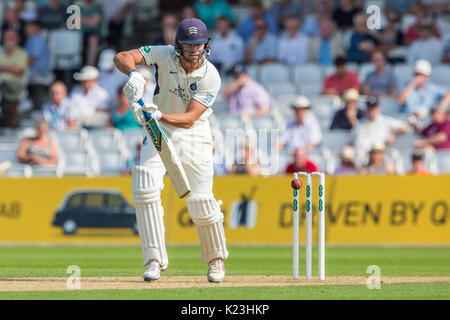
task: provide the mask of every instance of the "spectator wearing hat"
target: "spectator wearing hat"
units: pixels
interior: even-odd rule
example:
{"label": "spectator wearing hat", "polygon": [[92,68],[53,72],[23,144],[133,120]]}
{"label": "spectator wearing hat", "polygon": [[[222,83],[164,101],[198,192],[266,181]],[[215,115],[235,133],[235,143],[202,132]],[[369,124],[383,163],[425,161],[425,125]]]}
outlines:
{"label": "spectator wearing hat", "polygon": [[444,88],[437,85],[430,81],[430,77],[432,72],[432,66],[427,60],[418,60],[415,65],[414,76],[411,82],[403,86],[397,99],[397,103],[402,106],[403,110],[408,113],[412,113],[419,117],[425,117],[434,105],[439,104],[443,107],[446,108],[450,102],[450,92]]}
{"label": "spectator wearing hat", "polygon": [[70,101],[67,97],[67,88],[63,82],[58,81],[53,83],[49,91],[50,101],[44,104],[42,110],[42,117],[48,125],[51,130],[57,131],[61,131],[71,129],[76,127],[76,111],[70,103]]}
{"label": "spectator wearing hat", "polygon": [[359,78],[357,73],[346,68],[347,60],[343,57],[337,57],[334,62],[336,70],[335,73],[325,78],[322,91],[322,94],[329,95],[336,95],[340,96],[346,91],[353,88],[354,89],[359,90],[361,86]]}
{"label": "spectator wearing hat", "polygon": [[386,149],[385,145],[382,140],[377,140],[372,143],[368,156],[369,154],[368,164],[361,168],[359,173],[362,175],[375,175],[394,174],[396,173],[394,164],[390,161],[386,159],[385,153]]}
{"label": "spectator wearing hat", "polygon": [[374,71],[370,72],[367,76],[364,82],[362,91],[365,95],[383,97],[388,97],[395,98],[397,95],[397,91],[396,78],[393,71],[387,68],[386,63],[386,58],[385,54],[381,51],[373,51],[371,58],[372,64],[375,68]]}
{"label": "spectator wearing hat", "polygon": [[357,175],[358,171],[355,164],[356,153],[354,148],[352,146],[348,145],[343,148],[340,153],[340,166],[335,170],[334,175]]}
{"label": "spectator wearing hat", "polygon": [[100,55],[98,66],[100,72],[99,74],[98,85],[107,91],[110,98],[108,105],[113,108],[113,107],[117,106],[117,90],[121,87],[128,81],[128,77],[117,69],[114,64],[113,59],[116,53],[113,49],[104,49]]}
{"label": "spectator wearing hat", "polygon": [[354,128],[353,132],[355,149],[359,152],[367,152],[371,145],[376,141],[381,141],[386,144],[392,144],[397,136],[407,132],[408,130],[407,124],[395,119],[381,114],[381,109],[378,98],[373,96],[367,98],[366,107],[365,118],[360,121]]}
{"label": "spectator wearing hat", "polygon": [[416,151],[412,153],[411,157],[412,169],[408,172],[407,173],[408,175],[429,176],[432,174],[425,168],[424,163],[424,154],[420,151]]}
{"label": "spectator wearing hat", "polygon": [[246,115],[250,116],[257,115],[268,114],[270,107],[270,103],[271,101],[269,93],[259,84],[250,77],[243,65],[237,64],[230,72],[233,76],[234,80],[227,85],[223,91],[223,95],[228,101],[229,109],[230,113],[237,115]]}
{"label": "spectator wearing hat", "polygon": [[26,22],[26,29],[27,39],[25,44],[25,48],[28,54],[29,62],[28,76],[29,78],[29,93],[31,101],[32,101],[34,110],[41,110],[41,108],[46,99],[48,89],[48,85],[45,85],[49,72],[50,64],[50,52],[48,44],[42,33],[40,21],[37,20],[37,15]]}
{"label": "spectator wearing hat", "polygon": [[310,113],[311,103],[305,96],[298,96],[291,106],[295,114],[295,122],[289,124],[281,135],[279,144],[280,148],[284,148],[291,152],[298,148],[304,148],[308,151],[316,147],[322,141],[322,135],[320,127],[314,115]]}
{"label": "spectator wearing hat", "polygon": [[84,66],[80,72],[74,74],[74,79],[80,82],[81,85],[74,88],[71,93],[70,97],[71,103],[71,107],[77,110],[77,118],[82,124],[97,112],[105,112],[110,111],[108,103],[109,101],[109,96],[107,91],[98,85],[99,70],[95,67],[89,66]]}
{"label": "spectator wearing hat", "polygon": [[309,37],[300,31],[300,21],[295,17],[290,16],[284,21],[285,31],[278,42],[277,56],[277,60],[291,66],[295,66],[306,63],[308,59]]}
{"label": "spectator wearing hat", "polygon": [[334,116],[329,130],[341,129],[342,130],[350,130],[357,125],[360,120],[364,117],[364,112],[358,108],[359,94],[356,89],[349,89],[344,93],[343,98],[345,105],[343,109],[337,111]]}
{"label": "spectator wearing hat", "polygon": [[404,43],[407,47],[412,43],[420,38],[419,26],[422,24],[431,24],[431,31],[435,38],[441,38],[441,34],[438,27],[436,23],[430,19],[428,10],[426,6],[422,3],[417,3],[411,8],[411,12],[415,15],[415,21],[409,26],[407,28],[404,35]]}
{"label": "spectator wearing hat", "polygon": [[274,62],[276,58],[277,54],[277,39],[275,35],[268,30],[267,21],[263,18],[257,18],[254,23],[255,27],[255,32],[249,40],[246,45],[246,50],[244,56],[244,61],[249,64],[262,64]]}
{"label": "spectator wearing hat", "polygon": [[287,174],[291,174],[297,172],[305,172],[310,173],[319,171],[319,169],[318,165],[308,158],[307,153],[307,149],[305,148],[300,148],[302,147],[295,149],[294,156],[294,161],[286,167],[285,172]]}
{"label": "spectator wearing hat", "polygon": [[431,23],[427,22],[423,22],[418,26],[418,30],[419,38],[413,42],[410,46],[408,50],[407,60],[409,64],[414,64],[417,60],[425,59],[433,65],[441,64],[443,49],[443,45],[441,40],[434,37],[432,31],[432,27]]}
{"label": "spectator wearing hat", "polygon": [[226,16],[219,16],[217,19],[217,31],[213,34],[211,44],[211,54],[208,59],[220,70],[228,70],[237,63],[242,63],[244,58],[245,46],[244,42],[240,36],[232,29],[231,22]]}
{"label": "spectator wearing hat", "polygon": [[232,11],[229,5],[226,1],[220,0],[197,0],[195,4],[194,3],[194,8],[198,15],[198,18],[203,21],[206,25],[208,29],[214,29],[216,26],[216,18],[219,16],[224,16],[228,18],[234,24],[234,16]]}
{"label": "spectator wearing hat", "polygon": [[60,0],[49,0],[48,5],[41,7],[38,11],[39,21],[41,21],[41,27],[49,31],[66,27],[66,23],[68,15],[66,11],[66,6],[62,5]]}
{"label": "spectator wearing hat", "polygon": [[337,30],[334,22],[329,18],[324,18],[318,22],[320,31],[318,36],[310,37],[309,50],[309,56],[308,61],[311,63],[317,63],[323,65],[332,65],[336,58],[345,55],[345,52],[343,44],[342,34]]}
{"label": "spectator wearing hat", "polygon": [[45,166],[56,166],[58,159],[58,151],[57,147],[53,141],[49,138],[48,133],[49,129],[47,123],[43,119],[39,119],[35,124],[36,136],[32,138],[25,138],[20,144],[17,151],[17,157],[20,162],[32,165]]}
{"label": "spectator wearing hat", "polygon": [[0,51],[0,70],[1,86],[0,86],[2,97],[1,102],[2,108],[2,112],[0,115],[0,125],[8,127],[16,128],[21,124],[17,112],[20,97],[25,87],[25,76],[28,66],[28,56],[25,50],[19,47],[19,34],[14,30],[11,29],[4,32],[3,37],[4,46]]}
{"label": "spectator wearing hat", "polygon": [[278,30],[277,23],[275,19],[271,14],[266,11],[261,0],[252,0],[249,5],[249,15],[240,22],[237,28],[238,34],[243,38],[244,42],[248,43],[253,36],[256,30],[256,20],[261,18],[265,20],[266,24],[265,28],[267,28],[270,33],[275,34],[279,31]]}
{"label": "spectator wearing hat", "polygon": [[357,14],[354,18],[354,24],[353,33],[350,39],[350,45],[347,53],[347,57],[348,61],[359,63],[364,63],[369,61],[371,55],[377,47],[379,43],[377,39],[369,32],[367,25],[367,16],[364,14]]}
{"label": "spectator wearing hat", "polygon": [[413,127],[417,134],[421,134],[424,138],[414,142],[414,147],[418,148],[434,150],[450,150],[450,121],[446,113],[446,110],[438,105],[436,105],[431,109],[430,116],[432,121],[429,125],[424,128],[417,125],[414,121],[410,121],[410,123]]}

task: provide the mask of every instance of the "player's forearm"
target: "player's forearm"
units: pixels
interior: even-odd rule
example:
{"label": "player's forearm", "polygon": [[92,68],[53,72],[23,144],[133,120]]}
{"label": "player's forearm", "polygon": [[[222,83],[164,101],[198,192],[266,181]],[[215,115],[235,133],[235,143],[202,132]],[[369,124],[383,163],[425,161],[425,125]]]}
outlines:
{"label": "player's forearm", "polygon": [[197,120],[195,116],[189,113],[166,114],[165,114],[163,113],[161,117],[160,121],[171,125],[178,128],[183,128],[187,129],[193,126],[194,122]]}
{"label": "player's forearm", "polygon": [[402,91],[397,99],[397,103],[401,105],[403,105],[406,101],[409,95],[414,88],[414,85],[412,84],[410,84]]}
{"label": "player's forearm", "polygon": [[426,139],[425,138],[426,143],[433,145],[445,142],[448,138],[446,134],[442,132],[435,135],[431,136]]}
{"label": "player's forearm", "polygon": [[[138,50],[135,50],[131,51],[127,51],[121,52],[117,54],[116,55],[113,60],[116,67],[123,73],[128,75],[131,70],[136,69],[136,65],[142,64],[143,57],[142,56]],[[140,60],[138,55],[141,55]]]}

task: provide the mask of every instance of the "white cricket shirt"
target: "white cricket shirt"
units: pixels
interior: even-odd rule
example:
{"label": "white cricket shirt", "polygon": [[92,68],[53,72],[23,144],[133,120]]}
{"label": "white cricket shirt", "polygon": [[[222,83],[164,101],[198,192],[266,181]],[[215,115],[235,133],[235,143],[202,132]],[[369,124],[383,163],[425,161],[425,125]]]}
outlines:
{"label": "white cricket shirt", "polygon": [[[156,82],[156,86],[153,98],[153,103],[157,105],[159,110],[163,113],[184,113],[192,98],[208,108],[194,124],[193,128],[206,121],[209,116],[212,112],[210,108],[217,97],[221,84],[220,75],[214,66],[206,59],[200,68],[187,75],[180,63],[179,58],[175,53],[175,46],[144,46],[139,49],[145,60],[147,65],[155,65],[156,71],[155,76]],[[161,126],[170,133],[176,128],[160,121]]]}

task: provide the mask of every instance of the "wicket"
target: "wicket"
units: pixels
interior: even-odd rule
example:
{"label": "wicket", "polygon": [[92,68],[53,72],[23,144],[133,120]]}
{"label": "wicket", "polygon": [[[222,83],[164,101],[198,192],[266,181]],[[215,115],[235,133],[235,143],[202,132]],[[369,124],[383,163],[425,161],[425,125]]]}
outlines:
{"label": "wicket", "polygon": [[[294,179],[298,179],[299,176],[306,176],[306,249],[306,279],[308,280],[312,279],[312,200],[312,181],[313,176],[318,176],[319,180],[319,186],[318,191],[319,196],[318,209],[318,225],[319,231],[318,235],[319,261],[318,271],[319,275],[319,280],[325,280],[325,174],[320,172],[307,173],[305,172],[294,173]],[[299,190],[294,189],[293,192],[293,279],[299,279],[299,202]]]}

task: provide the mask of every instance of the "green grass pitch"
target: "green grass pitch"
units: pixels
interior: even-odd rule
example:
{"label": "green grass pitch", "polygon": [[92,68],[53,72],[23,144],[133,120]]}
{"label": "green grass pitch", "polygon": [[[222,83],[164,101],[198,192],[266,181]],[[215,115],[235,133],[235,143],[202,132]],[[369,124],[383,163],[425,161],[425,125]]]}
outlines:
{"label": "green grass pitch", "polygon": [[[428,283],[383,284],[380,290],[370,290],[364,285],[337,285],[269,287],[208,288],[123,290],[101,290],[38,292],[0,292],[0,299],[193,299],[258,299],[429,299],[450,299],[450,282],[434,282]],[[22,277],[67,277],[66,270],[69,265],[78,265],[81,269],[81,277],[106,276],[140,276],[144,270],[141,259],[141,249],[136,246],[0,246],[0,283],[9,278]],[[328,247],[326,251],[326,276],[370,276],[366,272],[368,265],[378,265],[382,276],[450,276],[450,247]],[[273,247],[265,246],[251,247],[231,246],[229,250],[230,256],[226,263],[227,275],[283,275],[288,276],[292,274],[292,247]],[[164,276],[206,276],[207,267],[201,260],[201,249],[196,246],[169,246],[168,251],[170,261],[168,270],[164,273],[159,281],[164,281]],[[313,275],[317,275],[317,249],[313,249]],[[301,248],[300,270],[304,272],[304,248]]]}

